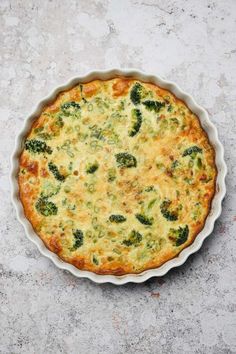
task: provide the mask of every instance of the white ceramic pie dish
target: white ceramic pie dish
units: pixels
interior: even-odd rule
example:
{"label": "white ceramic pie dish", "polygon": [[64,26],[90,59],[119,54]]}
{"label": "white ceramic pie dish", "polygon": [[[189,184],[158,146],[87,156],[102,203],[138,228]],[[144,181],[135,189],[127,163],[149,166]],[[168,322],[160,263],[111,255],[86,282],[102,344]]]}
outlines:
{"label": "white ceramic pie dish", "polygon": [[[36,244],[41,253],[52,260],[57,267],[69,271],[76,276],[80,278],[87,278],[97,283],[104,283],[109,282],[117,285],[121,285],[129,282],[140,283],[154,276],[162,276],[167,273],[170,269],[181,265],[186,261],[189,256],[199,250],[205,238],[209,236],[213,230],[214,224],[221,213],[222,208],[221,205],[226,192],[225,179],[227,168],[224,159],[224,149],[218,138],[217,129],[211,122],[206,111],[196,103],[192,97],[180,89],[175,83],[164,80],[155,75],[150,75],[138,70],[111,69],[102,71],[94,71],[82,76],[73,78],[67,83],[57,88],[46,97],[40,101],[31,114],[27,118],[21,131],[17,137],[15,147],[11,159],[12,166],[11,171],[12,200],[15,207],[18,219],[24,227],[27,236],[32,242]],[[216,155],[215,160],[218,172],[216,183],[216,190],[215,195],[212,201],[211,210],[206,220],[204,228],[197,236],[193,243],[182,251],[178,256],[168,261],[158,268],[147,270],[139,274],[128,274],[120,276],[110,275],[99,275],[88,271],[80,270],[72,265],[63,261],[54,253],[47,249],[40,237],[35,233],[30,223],[26,218],[24,214],[23,207],[19,198],[19,191],[17,177],[19,166],[19,156],[23,148],[25,137],[29,131],[35,118],[37,118],[45,105],[54,100],[57,94],[61,91],[71,88],[79,82],[84,83],[96,79],[101,79],[106,80],[116,76],[127,76],[148,82],[151,82],[171,91],[172,93],[185,102],[192,112],[196,114],[199,118],[202,126],[208,135],[209,139],[215,150]]]}

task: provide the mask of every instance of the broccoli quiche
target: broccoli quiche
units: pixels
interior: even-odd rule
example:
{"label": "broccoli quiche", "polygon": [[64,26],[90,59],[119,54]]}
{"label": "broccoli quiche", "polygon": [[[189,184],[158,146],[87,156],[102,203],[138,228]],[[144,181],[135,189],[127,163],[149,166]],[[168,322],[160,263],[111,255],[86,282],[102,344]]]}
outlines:
{"label": "broccoli quiche", "polygon": [[55,100],[43,109],[41,114],[34,122],[25,142],[20,158],[20,166],[18,180],[21,200],[25,214],[36,232],[48,248],[62,259],[82,270],[87,270],[100,274],[117,274],[138,273],[151,268],[155,268],[178,255],[182,250],[192,243],[197,235],[202,229],[210,209],[215,190],[216,171],[214,150],[196,115],[191,112],[187,106],[170,92],[155,85],[124,77],[116,77],[107,81],[97,80],[77,85],[69,90],[59,93]]}

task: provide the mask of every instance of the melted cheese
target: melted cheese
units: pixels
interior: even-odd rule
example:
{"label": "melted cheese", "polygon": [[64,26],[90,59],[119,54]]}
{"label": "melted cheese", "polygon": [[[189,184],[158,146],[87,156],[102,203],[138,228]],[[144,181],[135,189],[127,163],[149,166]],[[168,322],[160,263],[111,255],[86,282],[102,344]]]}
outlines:
{"label": "melted cheese", "polygon": [[[151,84],[123,78],[115,78],[107,81],[96,81],[76,86],[71,90],[60,93],[55,101],[43,110],[39,118],[35,121],[27,138],[27,142],[39,141],[49,148],[51,152],[35,152],[26,145],[21,155],[19,176],[20,196],[26,216],[47,247],[63,259],[79,268],[103,274],[115,274],[138,273],[149,268],[157,267],[175,256],[192,242],[203,227],[209,211],[215,188],[216,170],[214,159],[214,151],[198,119],[185,104],[169,92]],[[123,162],[128,153],[136,161],[135,165],[127,167],[120,165],[118,155]],[[123,222],[114,222],[112,215],[121,216]],[[53,211],[52,215],[48,215],[44,205]]]}

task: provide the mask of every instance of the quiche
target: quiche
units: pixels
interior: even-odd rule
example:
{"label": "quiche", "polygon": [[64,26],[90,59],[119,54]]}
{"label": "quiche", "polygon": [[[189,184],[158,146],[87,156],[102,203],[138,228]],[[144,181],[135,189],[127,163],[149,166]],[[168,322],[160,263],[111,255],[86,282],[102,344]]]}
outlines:
{"label": "quiche", "polygon": [[214,150],[196,115],[180,100],[170,92],[154,84],[124,77],[115,77],[108,80],[96,80],[83,84],[78,84],[72,88],[58,94],[55,100],[43,108],[40,115],[34,122],[27,136],[19,159],[20,165],[18,178],[20,198],[24,208],[25,216],[48,249],[55,253],[63,260],[82,270],[86,270],[101,274],[122,275],[132,273],[139,273],[145,270],[158,267],[167,261],[175,257],[185,248],[190,245],[203,228],[211,207],[211,202],[215,192],[215,183],[217,173]]}

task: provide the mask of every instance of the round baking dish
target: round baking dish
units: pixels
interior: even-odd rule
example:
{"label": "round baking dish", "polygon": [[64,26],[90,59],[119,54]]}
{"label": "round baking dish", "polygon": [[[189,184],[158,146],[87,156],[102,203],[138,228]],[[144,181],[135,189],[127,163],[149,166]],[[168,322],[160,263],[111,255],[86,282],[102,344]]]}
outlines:
{"label": "round baking dish", "polygon": [[[66,84],[57,88],[50,94],[39,102],[39,103],[25,121],[23,128],[17,137],[14,151],[11,158],[12,167],[11,172],[12,200],[15,207],[18,219],[24,227],[27,236],[32,242],[36,244],[41,253],[52,260],[57,267],[69,271],[76,276],[80,278],[87,278],[97,283],[104,283],[109,282],[117,285],[121,285],[129,282],[140,283],[154,276],[162,276],[168,272],[171,268],[177,267],[183,264],[189,256],[199,250],[205,238],[211,234],[216,220],[219,216],[221,212],[221,204],[226,192],[225,179],[227,168],[224,159],[224,149],[218,138],[216,127],[211,122],[206,111],[196,103],[192,97],[183,91],[174,82],[166,81],[155,75],[150,75],[138,70],[128,70],[110,69],[112,70],[96,71],[90,72],[83,76],[73,78]],[[216,183],[216,191],[212,201],[211,210],[206,220],[204,228],[197,236],[192,244],[186,248],[176,257],[168,261],[158,268],[147,270],[139,274],[128,274],[120,276],[110,275],[100,275],[87,271],[80,270],[72,265],[63,261],[54,253],[48,250],[41,239],[34,231],[29,221],[26,219],[21,202],[19,198],[19,191],[17,177],[19,166],[19,156],[23,148],[24,139],[30,129],[35,118],[38,117],[45,105],[53,101],[59,92],[71,88],[80,82],[83,83],[96,79],[107,80],[117,76],[122,76],[135,78],[142,81],[150,82],[171,91],[173,94],[186,103],[190,110],[198,116],[202,126],[208,135],[210,141],[215,150],[215,161],[218,171]]]}

